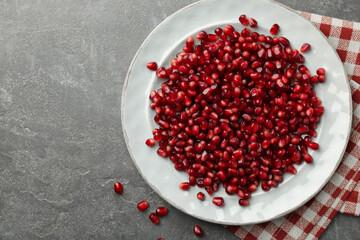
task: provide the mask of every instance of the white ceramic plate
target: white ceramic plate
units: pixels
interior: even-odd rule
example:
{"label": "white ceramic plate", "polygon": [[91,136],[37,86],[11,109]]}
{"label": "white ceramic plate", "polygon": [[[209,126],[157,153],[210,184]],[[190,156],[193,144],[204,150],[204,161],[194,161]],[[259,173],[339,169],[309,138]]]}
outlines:
{"label": "white ceramic plate", "polygon": [[[188,214],[203,220],[217,223],[233,225],[258,223],[267,221],[284,215],[296,209],[312,198],[325,184],[331,177],[338,165],[343,155],[348,140],[351,123],[351,99],[350,91],[343,66],[337,54],[328,43],[325,37],[309,22],[295,12],[279,4],[265,0],[250,1],[246,0],[206,0],[191,5],[182,9],[169,17],[158,26],[146,39],[135,56],[128,73],[124,87],[122,103],[122,120],[125,137],[130,154],[137,168],[149,185],[164,199],[175,207]],[[148,97],[152,89],[158,89],[163,80],[157,79],[154,72],[150,71],[146,68],[146,62],[155,61],[161,66],[169,66],[170,59],[178,52],[188,36],[193,36],[201,30],[213,31],[217,27],[232,24],[238,31],[243,28],[238,22],[239,15],[244,13],[256,19],[259,25],[256,31],[269,35],[269,29],[274,23],[278,23],[281,28],[280,34],[286,36],[291,42],[293,47],[299,49],[304,42],[312,43],[312,50],[306,54],[306,65],[313,74],[318,67],[324,67],[326,71],[326,83],[317,86],[316,91],[323,101],[326,110],[318,130],[318,136],[316,140],[320,145],[320,150],[312,153],[314,164],[304,164],[297,167],[298,173],[294,176],[286,173],[283,184],[266,193],[259,189],[252,196],[249,207],[239,207],[237,196],[229,196],[222,190],[214,195],[224,197],[225,207],[219,208],[211,203],[212,197],[207,196],[205,201],[199,201],[196,196],[200,189],[193,188],[189,191],[181,191],[178,186],[181,182],[188,181],[187,173],[175,171],[172,161],[158,156],[155,148],[149,148],[144,143],[146,139],[152,136],[152,130],[156,125],[153,120],[154,113],[149,107],[150,101]]]}

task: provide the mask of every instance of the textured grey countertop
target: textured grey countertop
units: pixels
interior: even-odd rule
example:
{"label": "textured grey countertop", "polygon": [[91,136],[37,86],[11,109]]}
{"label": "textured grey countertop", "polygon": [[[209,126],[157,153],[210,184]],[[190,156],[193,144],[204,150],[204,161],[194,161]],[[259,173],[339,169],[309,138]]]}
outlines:
{"label": "textured grey countertop", "polygon": [[[21,0],[16,1],[0,1],[0,214],[0,239],[156,239],[160,237],[167,239],[195,239],[191,228],[196,224],[201,225],[206,233],[205,239],[238,239],[221,226],[200,221],[182,213],[170,206],[156,195],[144,181],[136,170],[125,145],[121,127],[120,108],[122,87],[128,66],[137,50],[148,34],[167,16],[196,0],[147,0],[69,0],[55,1],[41,0],[35,1]],[[360,0],[280,0],[285,4],[296,9],[360,22]],[[320,239],[360,239],[360,218],[338,214]],[[137,211],[136,203],[146,198],[153,208],[162,205],[169,207],[169,215],[163,218],[160,226],[154,226],[145,214]],[[121,197],[113,194],[113,182],[119,179],[124,185],[124,193]]]}

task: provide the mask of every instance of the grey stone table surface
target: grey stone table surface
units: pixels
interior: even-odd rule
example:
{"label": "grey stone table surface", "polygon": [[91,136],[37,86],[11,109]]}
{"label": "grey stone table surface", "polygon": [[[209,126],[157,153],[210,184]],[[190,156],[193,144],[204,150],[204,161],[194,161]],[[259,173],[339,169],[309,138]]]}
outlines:
{"label": "grey stone table surface", "polygon": [[[148,34],[167,16],[196,0],[153,0],[149,1],[137,0],[41,0],[33,1],[23,0],[11,1],[1,0],[0,5],[0,216],[0,239],[156,239],[160,237],[167,239],[195,239],[191,228],[197,224],[201,225],[206,233],[205,239],[238,239],[221,226],[200,221],[180,212],[162,200],[145,182],[134,167],[124,142],[121,123],[120,109],[122,88],[128,67],[135,53]],[[360,0],[279,0],[283,3],[295,9],[356,21],[360,21]],[[338,214],[320,239],[360,239],[360,218]],[[159,226],[152,225],[145,214],[137,211],[136,203],[146,198],[153,207],[163,205],[169,208],[170,214],[163,218]],[[118,180],[124,184],[124,194],[120,196],[113,194],[113,183]]]}

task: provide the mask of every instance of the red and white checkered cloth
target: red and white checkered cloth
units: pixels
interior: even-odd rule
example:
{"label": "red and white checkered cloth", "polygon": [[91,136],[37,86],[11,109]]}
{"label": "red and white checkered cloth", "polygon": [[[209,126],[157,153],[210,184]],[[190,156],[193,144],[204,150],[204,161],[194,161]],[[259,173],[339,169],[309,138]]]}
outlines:
{"label": "red and white checkered cloth", "polygon": [[308,19],[328,37],[330,43],[337,51],[344,65],[351,86],[354,114],[353,119],[351,136],[347,147],[346,152],[340,165],[328,183],[316,196],[303,206],[288,215],[272,221],[260,224],[241,226],[227,226],[227,228],[237,236],[245,240],[268,239],[318,239],[334,217],[338,211],[353,215],[360,215],[360,149],[360,41],[360,23],[352,22],[308,13],[300,12],[304,17]]}

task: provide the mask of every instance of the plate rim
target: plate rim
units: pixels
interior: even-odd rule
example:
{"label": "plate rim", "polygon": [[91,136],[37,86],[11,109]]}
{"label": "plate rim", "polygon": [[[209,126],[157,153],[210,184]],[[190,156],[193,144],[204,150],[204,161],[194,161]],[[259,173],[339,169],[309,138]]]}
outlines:
{"label": "plate rim", "polygon": [[321,185],[318,190],[317,190],[307,198],[303,200],[300,204],[270,218],[264,220],[254,221],[246,223],[237,223],[222,221],[218,221],[191,214],[181,207],[176,204],[171,200],[165,197],[143,174],[135,160],[130,147],[128,138],[125,126],[124,107],[125,94],[127,87],[129,78],[134,64],[137,59],[140,52],[153,34],[172,17],[179,13],[196,5],[209,1],[210,0],[199,0],[180,9],[171,14],[164,19],[149,33],[136,52],[130,64],[124,82],[121,99],[121,123],[126,146],[132,161],[140,174],[147,184],[165,201],[177,209],[186,214],[195,218],[205,221],[217,224],[236,226],[237,225],[246,225],[257,224],[270,221],[284,216],[298,209],[310,200],[322,190],[332,177],[338,168],[344,156],[350,138],[353,118],[353,107],[350,83],[344,65],[336,51],[330,43],[328,38],[308,19],[295,10],[281,3],[271,0],[263,0],[280,6],[291,12],[296,14],[312,24],[315,30],[319,32],[323,38],[324,38],[335,54],[337,59],[341,64],[349,94],[350,121],[347,130],[347,135],[345,141],[345,145],[333,170],[326,180]]}

